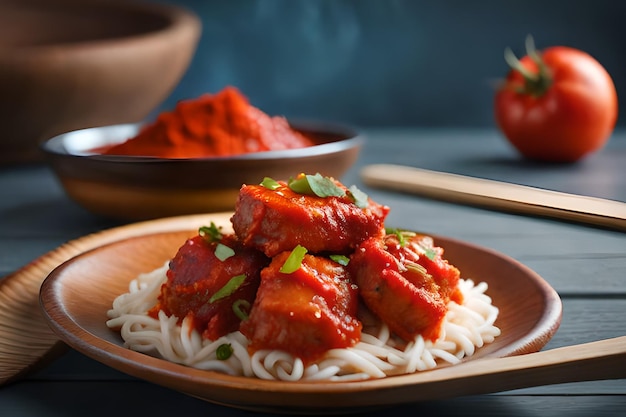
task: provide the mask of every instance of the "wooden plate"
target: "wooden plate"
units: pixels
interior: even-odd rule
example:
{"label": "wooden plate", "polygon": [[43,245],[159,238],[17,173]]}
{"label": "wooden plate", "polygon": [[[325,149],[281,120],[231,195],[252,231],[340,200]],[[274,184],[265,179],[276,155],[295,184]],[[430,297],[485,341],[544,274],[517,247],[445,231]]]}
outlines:
{"label": "wooden plate", "polygon": [[[562,308],[559,296],[539,275],[513,259],[491,250],[445,237],[435,237],[436,243],[445,249],[447,258],[462,271],[463,277],[487,282],[489,294],[501,312],[496,323],[503,332],[493,343],[480,348],[470,360],[457,365],[420,373],[359,382],[281,382],[231,376],[185,367],[124,348],[120,335],[106,326],[107,312],[116,296],[127,291],[128,283],[140,273],[155,269],[172,257],[187,237],[197,233],[197,228],[211,221],[211,217],[190,217],[189,228],[177,231],[154,232],[147,223],[143,234],[99,247],[73,258],[56,268],[44,281],[39,295],[44,314],[55,333],[70,346],[90,357],[128,374],[168,387],[211,402],[238,408],[268,412],[303,413],[353,412],[367,408],[477,393],[492,389],[465,383],[441,385],[441,380],[454,380],[455,372],[483,358],[517,355],[538,351],[548,342],[560,324]],[[214,221],[229,230],[230,225],[225,217],[218,217]]]}

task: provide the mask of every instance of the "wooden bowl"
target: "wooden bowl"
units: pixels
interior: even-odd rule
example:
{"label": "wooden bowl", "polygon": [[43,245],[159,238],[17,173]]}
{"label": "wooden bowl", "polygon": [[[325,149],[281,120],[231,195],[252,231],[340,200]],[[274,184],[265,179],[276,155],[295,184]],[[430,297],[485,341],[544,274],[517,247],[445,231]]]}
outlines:
{"label": "wooden bowl", "polygon": [[201,29],[200,20],[193,14],[180,8],[154,3],[138,3],[134,1],[102,0],[5,0],[0,3],[0,124],[3,130],[0,139],[0,163],[14,163],[42,159],[38,145],[44,140],[61,133],[88,127],[141,121],[167,97],[183,76],[196,49]]}
{"label": "wooden bowl", "polygon": [[[186,238],[197,233],[198,227],[213,222],[230,232],[229,213],[177,217],[132,224],[91,237],[107,242],[70,260],[54,270],[43,283],[40,294],[44,315],[54,332],[71,347],[92,358],[128,374],[212,402],[233,407],[273,413],[302,414],[348,413],[405,403],[504,390],[532,384],[523,379],[526,368],[532,365],[531,355],[519,370],[508,366],[509,361],[494,358],[513,357],[538,351],[547,343],[558,328],[561,320],[562,306],[557,293],[536,273],[510,257],[489,249],[458,240],[435,236],[435,243],[444,248],[447,259],[461,270],[462,276],[488,284],[487,292],[500,312],[495,324],[501,329],[501,334],[462,363],[417,373],[355,382],[283,382],[233,376],[183,366],[127,349],[119,333],[107,327],[107,312],[117,296],[128,291],[128,283],[142,272],[152,271],[173,257]],[[507,378],[507,371],[516,370],[516,377]],[[111,244],[112,234],[121,239]]]}
{"label": "wooden bowl", "polygon": [[265,176],[277,179],[288,179],[302,172],[317,173],[338,178],[356,161],[363,139],[353,128],[336,124],[313,122],[292,123],[294,128],[312,137],[317,145],[305,148],[253,153],[230,157],[182,159],[105,155],[90,153],[92,149],[123,141],[135,135],[139,128],[136,124],[117,125],[86,129],[60,135],[45,142],[42,146],[44,153],[68,195],[91,212],[109,217],[131,220],[139,220],[188,214],[232,210],[241,186],[245,184],[259,184]]}

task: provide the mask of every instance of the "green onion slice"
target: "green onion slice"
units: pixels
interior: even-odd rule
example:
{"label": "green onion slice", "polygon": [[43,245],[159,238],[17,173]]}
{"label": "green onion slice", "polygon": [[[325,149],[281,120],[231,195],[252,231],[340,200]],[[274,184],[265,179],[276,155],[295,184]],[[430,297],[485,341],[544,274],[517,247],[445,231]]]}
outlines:
{"label": "green onion slice", "polygon": [[208,303],[212,303],[223,298],[227,297],[232,294],[242,285],[246,278],[246,274],[242,274],[233,277],[221,288],[211,296]]}
{"label": "green onion slice", "polygon": [[291,252],[283,265],[281,266],[280,271],[281,273],[290,274],[296,271],[300,268],[305,255],[307,253],[307,249],[300,245],[297,245]]}
{"label": "green onion slice", "polygon": [[231,257],[235,255],[235,251],[231,248],[219,242],[216,246],[214,254],[222,262]]}
{"label": "green onion slice", "polygon": [[275,190],[279,188],[280,187],[280,183],[273,179],[269,177],[265,177],[261,183],[260,185],[271,190]]}
{"label": "green onion slice", "polygon": [[347,266],[350,260],[347,256],[341,255],[329,255],[330,259],[338,263],[343,266]]}
{"label": "green onion slice", "polygon": [[219,360],[223,361],[228,359],[232,356],[233,352],[234,351],[230,343],[226,343],[218,346],[216,350],[216,358]]}
{"label": "green onion slice", "polygon": [[199,235],[203,237],[206,241],[211,242],[216,242],[220,241],[222,237],[221,228],[216,226],[214,222],[210,222],[210,226],[201,226],[198,231]]}
{"label": "green onion slice", "polygon": [[247,300],[243,299],[238,299],[233,303],[232,307],[233,311],[238,318],[243,321],[243,320],[247,320],[249,316],[248,312],[250,309],[250,304]]}
{"label": "green onion slice", "polygon": [[288,183],[289,188],[296,193],[310,195],[314,195],[314,193],[310,186],[308,181],[307,176],[302,176],[295,179],[291,178]]}
{"label": "green onion slice", "polygon": [[429,260],[434,261],[437,255],[437,251],[434,248],[422,245],[420,245],[421,247],[424,251],[425,255]]}

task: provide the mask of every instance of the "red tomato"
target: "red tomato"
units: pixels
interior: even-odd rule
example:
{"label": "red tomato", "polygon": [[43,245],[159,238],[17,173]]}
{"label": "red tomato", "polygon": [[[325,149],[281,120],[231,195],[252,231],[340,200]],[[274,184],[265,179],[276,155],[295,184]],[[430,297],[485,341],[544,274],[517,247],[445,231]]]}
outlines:
{"label": "red tomato", "polygon": [[608,140],[615,126],[618,112],[617,94],[611,77],[602,65],[587,53],[573,48],[558,46],[550,47],[541,52],[535,51],[531,38],[527,43],[527,55],[518,61],[509,50],[507,60],[512,67],[503,86],[497,92],[495,98],[495,118],[500,129],[515,148],[527,158],[551,162],[573,162],[602,148]]}

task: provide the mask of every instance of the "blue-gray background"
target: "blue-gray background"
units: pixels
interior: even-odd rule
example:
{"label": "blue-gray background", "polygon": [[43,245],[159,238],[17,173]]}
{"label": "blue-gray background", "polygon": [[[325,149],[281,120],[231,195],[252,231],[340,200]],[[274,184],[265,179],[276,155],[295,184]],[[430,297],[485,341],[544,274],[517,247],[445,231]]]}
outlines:
{"label": "blue-gray background", "polygon": [[[524,39],[531,33],[539,49],[554,45],[566,45],[585,50],[601,62],[613,77],[620,98],[626,97],[626,0],[519,0],[444,0],[440,1],[392,0],[163,0],[169,3],[181,5],[195,12],[203,22],[203,33],[191,66],[179,85],[158,111],[172,108],[178,100],[216,92],[228,85],[237,86],[254,105],[271,114],[339,121],[362,126],[449,126],[472,127],[494,126],[492,103],[495,83],[507,73],[502,51],[509,45],[518,56],[524,55]],[[624,125],[626,117],[620,117],[619,123]]]}

